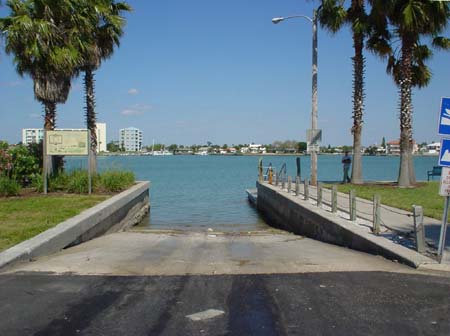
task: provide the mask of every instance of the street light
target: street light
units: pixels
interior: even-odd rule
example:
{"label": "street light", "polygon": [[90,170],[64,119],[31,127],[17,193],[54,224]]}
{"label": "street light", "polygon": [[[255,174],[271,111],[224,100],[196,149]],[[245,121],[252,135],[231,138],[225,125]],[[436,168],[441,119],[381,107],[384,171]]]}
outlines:
{"label": "street light", "polygon": [[310,145],[311,163],[311,184],[316,185],[317,183],[317,146],[321,136],[321,132],[317,128],[317,116],[318,106],[317,102],[318,96],[317,84],[318,70],[318,55],[317,57],[318,49],[317,24],[317,12],[315,9],[313,13],[313,18],[303,15],[297,15],[285,17],[277,17],[272,19],[272,23],[276,24],[289,19],[298,18],[302,18],[306,19],[312,23],[312,101],[311,124],[311,129],[308,135]]}

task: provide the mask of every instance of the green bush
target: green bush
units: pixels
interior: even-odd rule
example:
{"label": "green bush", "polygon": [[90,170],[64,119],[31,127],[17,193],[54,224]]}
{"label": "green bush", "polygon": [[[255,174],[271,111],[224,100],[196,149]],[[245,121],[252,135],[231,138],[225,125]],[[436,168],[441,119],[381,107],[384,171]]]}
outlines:
{"label": "green bush", "polygon": [[7,196],[14,196],[18,195],[21,189],[21,187],[19,183],[15,180],[7,177],[0,177],[0,196],[4,197]]}
{"label": "green bush", "polygon": [[[48,181],[48,191],[53,192],[62,191],[64,192],[81,194],[88,193],[88,171],[76,170],[69,173],[61,172],[50,177]],[[114,171],[110,170],[92,177],[92,191],[109,192],[118,192],[124,190],[134,184],[135,180],[135,176],[132,172],[124,171]],[[43,180],[41,175],[35,175],[32,180],[32,187],[38,192],[43,192]]]}
{"label": "green bush", "polygon": [[44,188],[43,178],[42,175],[38,174],[37,174],[32,177],[31,184],[32,188],[37,192],[43,192]]}
{"label": "green bush", "polygon": [[76,193],[81,194],[90,192],[89,191],[89,182],[88,175],[87,171],[81,171],[77,170],[70,173],[67,177],[67,183],[66,188],[67,192],[72,193]]}
{"label": "green bush", "polygon": [[48,191],[52,192],[63,191],[67,191],[70,180],[71,177],[64,172],[59,172],[59,173],[52,175],[48,180]]}
{"label": "green bush", "polygon": [[114,192],[121,191],[127,188],[132,185],[135,181],[134,173],[126,171],[107,171],[99,175],[99,183],[101,188],[108,192]]}
{"label": "green bush", "polygon": [[12,165],[11,176],[15,178],[18,182],[24,185],[28,184],[31,180],[34,175],[40,173],[39,163],[38,159],[34,157],[28,148],[22,145],[16,145],[18,146],[11,147],[8,152],[12,159]]}

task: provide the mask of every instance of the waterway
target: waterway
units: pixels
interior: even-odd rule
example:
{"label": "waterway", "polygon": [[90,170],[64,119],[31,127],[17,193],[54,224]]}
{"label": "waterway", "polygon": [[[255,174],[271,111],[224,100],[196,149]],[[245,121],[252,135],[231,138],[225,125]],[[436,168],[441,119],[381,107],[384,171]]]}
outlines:
{"label": "waterway", "polygon": [[[264,226],[264,222],[253,208],[249,206],[244,189],[254,188],[257,177],[258,156],[107,156],[100,156],[98,161],[99,170],[124,169],[134,171],[137,180],[151,180],[151,215],[142,225],[157,229],[197,229],[220,227],[221,230],[256,230]],[[396,180],[398,173],[399,157],[363,157],[363,174],[365,180],[392,181]],[[321,155],[318,158],[318,178],[323,181],[337,181],[342,180],[341,156]],[[264,166],[271,164],[278,170],[286,162],[288,175],[296,175],[296,156],[264,156],[263,161]],[[437,157],[415,157],[415,164],[417,180],[427,180],[427,171],[437,164]],[[310,174],[310,157],[301,157],[302,178]],[[72,168],[86,168],[86,162],[70,157],[67,165]]]}

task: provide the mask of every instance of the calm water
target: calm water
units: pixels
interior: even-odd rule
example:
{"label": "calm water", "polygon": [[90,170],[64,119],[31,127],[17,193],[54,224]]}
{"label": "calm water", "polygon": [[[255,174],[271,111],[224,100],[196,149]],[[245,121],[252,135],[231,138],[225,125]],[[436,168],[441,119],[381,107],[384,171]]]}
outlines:
{"label": "calm water", "polygon": [[[242,228],[250,230],[263,226],[263,222],[254,209],[249,206],[244,189],[254,188],[257,175],[258,157],[238,156],[225,157],[221,156],[118,156],[114,157],[98,157],[99,170],[112,169],[125,169],[134,171],[138,180],[151,180],[151,213],[148,225],[154,228],[195,227],[215,227],[219,226],[223,229],[237,230]],[[397,180],[399,157],[363,157],[363,171],[365,180]],[[333,181],[342,179],[341,156],[318,156],[319,180]],[[417,180],[426,180],[426,173],[432,166],[437,165],[437,157],[416,157],[415,162]],[[288,175],[295,175],[296,170],[295,157],[263,157],[264,167],[271,162],[273,166],[279,168],[286,162]],[[302,178],[309,175],[310,157],[301,157]],[[68,160],[68,166],[74,168],[85,168],[87,162],[72,158]]]}

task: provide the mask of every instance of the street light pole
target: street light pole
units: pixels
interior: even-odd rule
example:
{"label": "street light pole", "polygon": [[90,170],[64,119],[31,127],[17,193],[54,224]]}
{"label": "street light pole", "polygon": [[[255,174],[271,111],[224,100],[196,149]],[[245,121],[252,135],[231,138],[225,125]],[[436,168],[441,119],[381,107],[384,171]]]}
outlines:
{"label": "street light pole", "polygon": [[317,125],[318,111],[318,40],[318,28],[317,21],[318,23],[317,10],[314,10],[312,18],[302,15],[298,15],[286,17],[281,17],[273,18],[272,21],[275,25],[285,20],[295,18],[302,18],[306,19],[312,23],[312,101],[311,122],[310,142],[311,168],[310,184],[317,185],[317,148],[319,137]]}
{"label": "street light pole", "polygon": [[[312,24],[312,65],[312,104],[311,121],[312,137],[316,136],[317,125],[318,111],[318,46],[317,23],[317,12],[318,11],[314,10]],[[316,185],[317,183],[317,157],[316,144],[313,144],[312,149],[310,153],[311,157],[311,184]]]}

